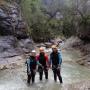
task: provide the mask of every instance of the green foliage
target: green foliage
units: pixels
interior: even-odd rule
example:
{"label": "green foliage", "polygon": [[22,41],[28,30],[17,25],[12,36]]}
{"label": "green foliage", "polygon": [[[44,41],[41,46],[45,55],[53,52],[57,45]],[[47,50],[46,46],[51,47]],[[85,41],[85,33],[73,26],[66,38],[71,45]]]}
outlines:
{"label": "green foliage", "polygon": [[21,4],[23,12],[27,22],[28,22],[30,36],[34,39],[34,41],[38,42],[36,41],[40,42],[38,41],[47,41],[52,38],[56,36],[54,35],[58,35],[55,33],[53,33],[59,31],[58,28],[59,28],[59,24],[57,20],[53,19],[52,19],[49,21],[48,22],[49,17],[42,12],[41,4],[39,3],[41,3],[40,0],[23,0]]}
{"label": "green foliage", "polygon": [[[85,41],[90,40],[89,35],[90,37],[90,15],[85,15],[84,17],[79,20],[79,24],[78,35],[81,39],[85,40]],[[87,39],[88,40],[86,40],[86,39]]]}
{"label": "green foliage", "polygon": [[70,37],[70,36],[75,34],[74,31],[73,25],[72,22],[64,21],[63,26],[63,33],[67,38]]}
{"label": "green foliage", "polygon": [[80,19],[79,24],[80,25],[85,26],[85,27],[89,25],[90,25],[90,15],[88,15],[84,16],[84,17]]}
{"label": "green foliage", "polygon": [[46,20],[45,17],[41,17],[43,16],[39,17],[38,15],[37,21],[36,19],[36,23],[35,21],[31,26],[32,29],[31,34],[31,35],[35,42],[36,40],[36,42],[43,41],[48,41],[51,37],[52,39],[52,35],[50,31],[47,23],[46,24]]}
{"label": "green foliage", "polygon": [[[54,38],[58,36],[63,36],[63,35],[68,38],[69,37],[73,35],[76,35],[78,29],[78,31],[85,30],[83,31],[87,30],[88,27],[89,29],[90,21],[90,15],[87,15],[83,12],[86,10],[85,6],[88,0],[87,1],[83,0],[69,0],[64,2],[61,0],[62,1],[56,0],[58,1],[54,0],[52,1],[52,5],[44,5],[42,4],[42,0],[22,0],[21,4],[22,10],[29,27],[28,31],[29,35],[34,39],[34,41],[40,42],[38,41],[48,41],[49,39]],[[56,14],[57,12],[61,12],[59,13],[64,17],[59,19],[56,18]],[[80,5],[81,6],[83,10],[80,10],[79,7],[79,3]]]}

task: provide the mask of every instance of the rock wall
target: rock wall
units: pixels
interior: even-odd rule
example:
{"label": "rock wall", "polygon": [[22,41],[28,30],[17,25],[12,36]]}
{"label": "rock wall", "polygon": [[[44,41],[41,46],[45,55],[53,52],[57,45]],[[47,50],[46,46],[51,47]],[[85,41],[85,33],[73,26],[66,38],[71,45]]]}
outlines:
{"label": "rock wall", "polygon": [[67,40],[65,43],[64,47],[61,48],[66,49],[68,50],[72,48],[75,48],[76,50],[80,50],[82,54],[82,58],[81,56],[79,60],[77,60],[77,63],[81,64],[79,65],[84,65],[88,67],[90,67],[90,43],[85,43],[84,41],[77,37],[74,36],[68,39]]}
{"label": "rock wall", "polygon": [[14,35],[16,37],[20,39],[25,38],[27,38],[27,32],[26,34],[27,30],[26,25],[22,17],[21,11],[19,5],[15,2],[11,4],[12,3],[8,3],[4,1],[0,3],[0,35]]}
{"label": "rock wall", "polygon": [[25,56],[25,54],[30,53],[30,51],[34,49],[34,45],[32,40],[28,38],[29,39],[24,39],[18,40],[16,37],[12,36],[0,36],[0,69],[1,69],[5,68],[3,69],[9,68],[9,65],[13,67],[13,64],[17,65],[20,60],[21,62],[26,60],[21,57]]}
{"label": "rock wall", "polygon": [[[17,1],[20,1],[18,0],[0,0],[0,69],[5,69],[9,68],[9,66],[13,67],[19,63],[20,64],[23,60],[26,60],[22,58],[25,54],[30,53],[31,50],[34,49],[34,45],[32,40],[28,37],[27,33],[27,29],[26,24],[22,16],[22,14],[18,3],[21,3]],[[20,60],[20,63],[19,62]]]}

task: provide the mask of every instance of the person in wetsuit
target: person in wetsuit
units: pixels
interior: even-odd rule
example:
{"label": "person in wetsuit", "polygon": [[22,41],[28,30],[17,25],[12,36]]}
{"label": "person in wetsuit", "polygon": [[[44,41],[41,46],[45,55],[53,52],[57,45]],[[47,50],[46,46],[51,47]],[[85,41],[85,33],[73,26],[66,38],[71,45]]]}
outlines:
{"label": "person in wetsuit", "polygon": [[56,45],[53,45],[52,48],[52,53],[50,55],[50,65],[52,65],[52,67],[51,67],[53,71],[54,76],[54,80],[56,83],[57,79],[58,76],[60,83],[64,83],[62,82],[61,69],[62,59],[61,52],[59,52]]}
{"label": "person in wetsuit", "polygon": [[41,82],[43,78],[43,71],[45,75],[45,79],[48,80],[48,56],[46,55],[43,47],[42,47],[38,50],[40,50],[39,56],[38,54],[36,58],[37,60],[38,66],[39,78]]}
{"label": "person in wetsuit", "polygon": [[27,60],[26,62],[27,66],[27,83],[30,84],[32,78],[32,83],[36,82],[35,81],[36,68],[37,64],[36,57],[36,51],[34,50],[32,50],[31,54]]}

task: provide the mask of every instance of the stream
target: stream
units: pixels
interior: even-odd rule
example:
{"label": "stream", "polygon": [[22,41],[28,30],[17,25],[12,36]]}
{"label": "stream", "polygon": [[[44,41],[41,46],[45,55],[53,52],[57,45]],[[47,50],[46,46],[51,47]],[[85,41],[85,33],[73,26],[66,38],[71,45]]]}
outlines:
{"label": "stream", "polygon": [[[81,57],[81,53],[79,51],[75,50],[63,50],[62,53],[63,59],[62,70],[61,72],[63,80],[63,84],[60,84],[59,81],[55,83],[53,79],[53,75],[52,70],[49,70],[49,79],[47,82],[43,76],[43,82],[39,81],[39,76],[37,71],[36,76],[36,80],[35,84],[28,86],[27,83],[27,78],[26,67],[24,63],[21,67],[19,67],[14,69],[10,69],[2,70],[0,72],[0,90],[90,90],[90,85],[87,81],[89,81],[90,79],[90,69],[89,69],[86,67],[80,65],[76,63],[76,59],[77,60]],[[87,84],[85,83],[85,84],[81,84],[82,82],[86,82],[87,82]],[[80,83],[81,85],[79,85]]]}

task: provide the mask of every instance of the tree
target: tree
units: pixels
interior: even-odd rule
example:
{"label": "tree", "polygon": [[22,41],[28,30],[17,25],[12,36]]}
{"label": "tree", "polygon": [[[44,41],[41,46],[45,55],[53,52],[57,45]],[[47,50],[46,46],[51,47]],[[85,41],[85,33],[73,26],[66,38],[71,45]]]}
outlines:
{"label": "tree", "polygon": [[[44,12],[43,14],[41,10],[41,6],[40,2],[41,4],[40,0],[30,0],[32,1],[28,0],[26,0],[22,2],[22,8],[24,12],[24,14],[28,23],[30,29],[29,30],[30,34],[33,39],[33,40],[37,42],[38,40],[38,42],[41,41],[48,41],[48,39],[52,38],[52,35],[50,31],[47,23],[47,18],[48,18],[45,14],[44,16]],[[24,5],[24,9],[23,7]]]}
{"label": "tree", "polygon": [[[89,0],[22,0],[22,2],[21,4],[23,12],[29,27],[30,36],[32,36],[32,38],[36,41],[47,41],[47,40],[55,37],[58,36],[64,35],[65,37],[69,37],[73,35],[78,35],[79,37],[83,37],[83,36],[85,32],[85,29],[88,33],[89,31],[90,25],[89,27],[90,19],[90,12],[88,8],[89,8],[88,5]],[[88,36],[90,35],[86,34],[85,37],[88,35]],[[58,19],[57,17],[58,14]]]}

